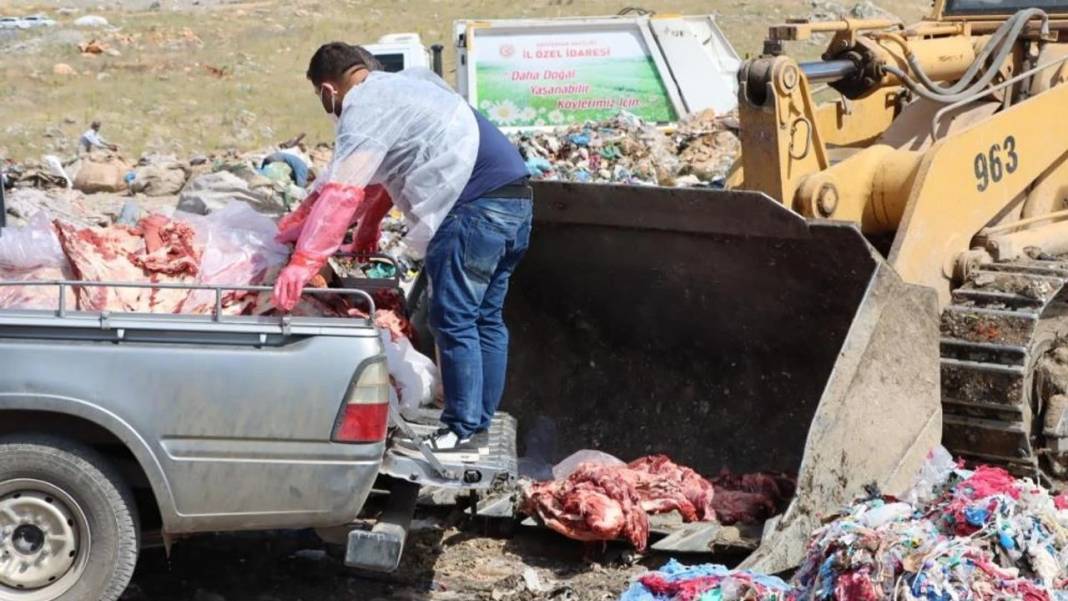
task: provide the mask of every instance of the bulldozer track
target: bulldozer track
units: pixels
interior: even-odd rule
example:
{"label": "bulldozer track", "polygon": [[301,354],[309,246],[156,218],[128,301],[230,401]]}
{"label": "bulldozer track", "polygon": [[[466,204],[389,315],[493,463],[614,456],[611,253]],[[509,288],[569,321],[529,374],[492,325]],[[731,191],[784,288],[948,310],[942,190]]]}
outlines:
{"label": "bulldozer track", "polygon": [[1065,309],[1065,298],[1068,294],[1068,260],[1021,259],[1014,261],[984,265],[971,275],[967,283],[953,291],[951,304],[944,309],[941,318],[941,368],[943,416],[943,443],[953,454],[970,460],[1000,464],[1021,475],[1052,478],[1042,457],[1047,453],[1041,430],[1044,401],[1036,386],[1036,370],[1043,355],[1051,350],[1058,337],[1068,330],[1068,313]]}

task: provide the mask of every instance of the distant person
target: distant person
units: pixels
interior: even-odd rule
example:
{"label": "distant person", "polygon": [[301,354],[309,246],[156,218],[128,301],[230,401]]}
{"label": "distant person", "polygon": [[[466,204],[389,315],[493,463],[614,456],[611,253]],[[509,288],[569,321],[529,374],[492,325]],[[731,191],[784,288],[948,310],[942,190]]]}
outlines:
{"label": "distant person", "polygon": [[79,146],[82,151],[87,153],[97,149],[106,149],[112,151],[118,151],[118,146],[109,143],[100,136],[99,132],[101,125],[101,121],[93,121],[89,129],[82,134],[79,141]]}

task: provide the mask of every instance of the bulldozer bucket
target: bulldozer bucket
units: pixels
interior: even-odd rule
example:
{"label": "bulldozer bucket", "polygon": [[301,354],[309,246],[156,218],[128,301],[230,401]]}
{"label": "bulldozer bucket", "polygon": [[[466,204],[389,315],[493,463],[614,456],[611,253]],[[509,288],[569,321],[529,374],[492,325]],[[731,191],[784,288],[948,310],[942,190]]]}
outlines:
{"label": "bulldozer bucket", "polygon": [[804,219],[762,193],[541,182],[535,189],[535,222],[530,250],[512,280],[506,312],[512,338],[509,380],[503,408],[519,418],[520,441],[555,440],[545,458],[554,462],[581,448],[597,449],[628,459],[660,452],[711,477],[725,468],[735,472],[774,470],[798,474],[797,493],[787,512],[765,524],[761,546],[745,561],[748,566],[774,572],[799,564],[806,539],[824,514],[835,511],[873,483],[888,493],[902,493],[940,436],[938,313],[935,291],[904,283],[853,224]]}

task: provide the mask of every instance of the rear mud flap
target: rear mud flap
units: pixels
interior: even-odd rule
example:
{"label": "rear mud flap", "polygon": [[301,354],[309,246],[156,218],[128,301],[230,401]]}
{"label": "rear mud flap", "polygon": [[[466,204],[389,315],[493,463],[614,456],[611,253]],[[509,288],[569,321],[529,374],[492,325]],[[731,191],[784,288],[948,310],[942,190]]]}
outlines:
{"label": "rear mud flap", "polygon": [[503,406],[519,420],[523,457],[549,466],[579,448],[599,449],[625,459],[661,452],[712,477],[724,468],[736,472],[776,470],[798,474],[798,493],[788,510],[765,528],[762,546],[746,562],[763,570],[778,571],[798,564],[805,540],[823,515],[835,511],[873,483],[887,493],[902,492],[940,435],[937,302],[933,290],[905,284],[852,224],[806,220],[761,193],[541,182],[535,187],[535,220],[531,248],[513,278],[505,315],[512,334],[509,381]]}

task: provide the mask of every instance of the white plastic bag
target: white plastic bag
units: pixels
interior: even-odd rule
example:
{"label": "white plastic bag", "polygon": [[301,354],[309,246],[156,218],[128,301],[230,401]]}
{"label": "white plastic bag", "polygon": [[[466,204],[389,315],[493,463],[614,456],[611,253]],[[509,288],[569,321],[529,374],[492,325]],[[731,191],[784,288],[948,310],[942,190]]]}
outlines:
{"label": "white plastic bag", "polygon": [[942,489],[957,466],[951,454],[943,446],[939,445],[930,451],[923,465],[915,477],[911,489],[902,497],[903,501],[913,504],[926,504],[938,497]]}
{"label": "white plastic bag", "polygon": [[73,189],[73,184],[71,179],[65,170],[59,157],[52,155],[44,155],[42,158],[43,162],[48,166],[52,173],[64,179],[68,190]]}
{"label": "white plastic bag", "polygon": [[401,408],[413,409],[432,402],[438,379],[438,370],[433,361],[416,350],[407,338],[399,337],[395,341],[388,330],[380,328],[380,336],[385,349],[388,369],[396,387]]}
{"label": "white plastic bag", "polygon": [[[44,281],[72,279],[71,269],[49,218],[44,211],[39,211],[31,218],[28,224],[22,227],[5,227],[0,235],[0,281]],[[0,291],[0,309],[21,309],[54,310],[58,308],[58,287],[48,286],[1,286]],[[73,289],[67,287],[66,306],[73,310],[76,302]]]}
{"label": "white plastic bag", "polygon": [[41,267],[65,267],[68,263],[50,219],[44,211],[38,211],[24,227],[5,227],[0,238],[0,268],[7,270],[26,270]]}
{"label": "white plastic bag", "polygon": [[625,465],[625,462],[607,453],[600,451],[599,450],[579,450],[555,465],[552,470],[554,480],[563,480],[570,476],[581,464],[588,463],[610,466]]}
{"label": "white plastic bag", "polygon": [[896,502],[894,503],[888,503],[881,506],[869,509],[859,518],[859,522],[869,528],[875,529],[892,522],[902,521],[911,517],[914,512],[914,507],[908,503],[902,502]]}

